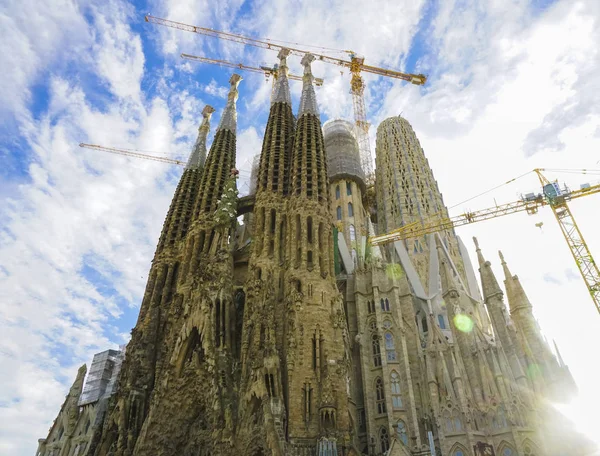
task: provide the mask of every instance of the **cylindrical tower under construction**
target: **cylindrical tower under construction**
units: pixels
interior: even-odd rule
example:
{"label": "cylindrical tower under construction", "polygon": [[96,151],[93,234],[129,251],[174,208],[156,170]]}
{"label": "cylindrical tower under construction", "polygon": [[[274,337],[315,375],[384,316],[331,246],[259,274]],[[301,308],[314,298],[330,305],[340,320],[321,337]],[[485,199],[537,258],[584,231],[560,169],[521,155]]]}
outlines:
{"label": "cylindrical tower under construction", "polygon": [[359,148],[354,132],[354,126],[349,122],[341,119],[337,119],[326,122],[323,127],[324,141],[330,187],[330,198],[332,202],[332,213],[338,233],[342,233],[344,241],[355,265],[364,255],[365,246],[361,243],[362,236],[367,236],[367,222],[362,200],[365,190],[365,177],[361,166]]}
{"label": "cylindrical tower under construction", "polygon": [[[385,119],[377,128],[376,157],[376,185],[379,233],[388,232],[412,223],[424,223],[434,218],[448,218],[448,210],[444,205],[443,198],[420,143],[410,123],[400,116]],[[436,247],[428,245],[427,237],[405,240],[405,248],[414,259],[419,273],[427,283],[429,255],[430,249]],[[460,274],[464,277],[464,268],[456,236],[453,230],[439,233]]]}

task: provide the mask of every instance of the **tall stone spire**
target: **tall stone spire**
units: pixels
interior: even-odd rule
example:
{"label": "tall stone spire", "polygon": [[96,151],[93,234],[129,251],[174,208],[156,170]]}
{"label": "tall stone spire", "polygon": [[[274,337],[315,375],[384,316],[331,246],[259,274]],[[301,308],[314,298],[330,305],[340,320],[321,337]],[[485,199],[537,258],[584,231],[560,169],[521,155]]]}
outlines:
{"label": "tall stone spire", "polygon": [[310,199],[315,199],[322,203],[328,201],[328,185],[323,136],[316,97],[313,82],[313,77],[310,65],[314,58],[311,54],[306,54],[301,61],[304,66],[303,86],[294,141],[292,173],[292,185],[291,194],[298,196],[303,196]]}
{"label": "tall stone spire", "polygon": [[287,74],[288,70],[286,60],[289,52],[286,48],[279,52],[280,63],[271,101],[270,111],[262,146],[257,183],[257,194],[264,192],[275,193],[283,195],[289,194],[290,167],[294,129],[294,120],[291,103],[291,99]]}
{"label": "tall stone spire", "polygon": [[236,103],[239,95],[237,87],[242,79],[240,75],[234,73],[229,81],[230,85],[230,89],[226,105],[218,127],[217,132],[224,129],[230,131],[235,134],[237,126],[237,118]]}
{"label": "tall stone spire", "polygon": [[285,48],[280,50],[278,57],[280,60],[274,85],[271,98],[271,105],[278,103],[284,103],[291,106],[291,96],[289,86],[288,74],[287,57],[291,51]]}
{"label": "tall stone spire", "polygon": [[230,89],[227,102],[209,152],[202,176],[198,197],[194,214],[196,220],[201,213],[213,213],[216,209],[218,200],[223,193],[225,183],[235,165],[236,153],[236,134],[237,120],[236,103],[238,96],[238,86],[243,77],[234,73],[230,79]]}
{"label": "tall stone spire", "polygon": [[[288,222],[287,251],[292,256],[286,263],[286,302],[297,304],[288,307],[286,322],[288,343],[283,363],[286,371],[289,410],[288,419],[289,445],[285,454],[301,454],[300,447],[311,441],[311,454],[321,454],[337,438],[337,446],[350,437],[349,402],[347,398],[348,374],[347,366],[350,349],[342,298],[336,286],[333,268],[333,240],[325,149],[310,65],[315,58],[308,53],[301,61],[304,66],[303,89],[294,138],[291,173],[292,185],[287,203]],[[302,347],[309,347],[304,361],[297,354]]]}
{"label": "tall stone spire", "polygon": [[491,268],[491,263],[484,258],[480,248],[476,237],[472,237],[476,248],[477,256],[478,258],[482,289],[485,300],[487,304],[489,298],[496,295],[502,297],[503,293],[500,287],[492,269]]}
{"label": "tall stone spire", "polygon": [[194,206],[196,200],[203,167],[206,156],[206,138],[210,129],[210,118],[215,109],[211,105],[206,105],[202,111],[203,119],[198,131],[198,136],[191,153],[186,167],[180,179],[164,222],[163,228],[156,252],[158,254],[164,251],[165,247],[169,246],[174,247],[177,241],[181,239],[187,234],[192,217]]}
{"label": "tall stone spire", "polygon": [[187,164],[186,169],[195,168],[203,168],[206,158],[206,141],[210,128],[210,118],[215,110],[211,105],[206,105],[202,111],[203,119],[198,131],[198,135]]}
{"label": "tall stone spire", "polygon": [[302,115],[307,113],[319,117],[319,113],[315,90],[313,84],[314,77],[311,68],[311,64],[316,58],[311,54],[306,54],[301,61],[301,62],[304,67],[303,82],[303,86],[299,108],[298,115],[298,119]]}
{"label": "tall stone spire", "polygon": [[512,275],[501,251],[498,251],[505,277],[504,281],[507,293],[507,297],[511,311],[511,314],[521,308],[531,309],[532,306],[519,280],[518,276]]}

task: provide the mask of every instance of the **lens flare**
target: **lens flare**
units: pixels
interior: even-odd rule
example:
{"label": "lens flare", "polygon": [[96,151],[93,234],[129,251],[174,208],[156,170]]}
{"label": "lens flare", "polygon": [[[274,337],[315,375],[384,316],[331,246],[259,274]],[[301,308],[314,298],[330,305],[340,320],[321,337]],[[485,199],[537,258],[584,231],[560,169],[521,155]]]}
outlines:
{"label": "lens flare", "polygon": [[455,326],[459,331],[467,333],[472,332],[474,324],[472,319],[468,316],[464,314],[458,314],[454,316],[453,321]]}
{"label": "lens flare", "polygon": [[386,273],[389,278],[397,280],[403,277],[403,272],[402,267],[398,264],[388,264],[386,267]]}

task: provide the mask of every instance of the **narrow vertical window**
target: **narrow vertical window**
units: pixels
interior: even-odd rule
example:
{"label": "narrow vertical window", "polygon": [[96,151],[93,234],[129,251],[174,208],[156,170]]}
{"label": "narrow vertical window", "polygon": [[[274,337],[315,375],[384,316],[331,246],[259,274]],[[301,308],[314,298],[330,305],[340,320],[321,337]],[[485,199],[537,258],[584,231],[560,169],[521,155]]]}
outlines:
{"label": "narrow vertical window", "polygon": [[438,315],[438,320],[440,329],[446,329],[445,320],[443,315]]}
{"label": "narrow vertical window", "polygon": [[390,332],[386,332],[385,335],[385,339],[386,355],[387,361],[390,361],[395,362],[396,360],[396,354],[394,340],[392,335]]}
{"label": "narrow vertical window", "polygon": [[312,243],[313,241],[313,222],[312,217],[309,216],[307,219],[307,239],[308,243]]}
{"label": "narrow vertical window", "polygon": [[337,220],[342,220],[342,210],[340,206],[338,206],[336,210],[336,216]]}
{"label": "narrow vertical window", "polygon": [[353,207],[352,203],[348,203],[348,215],[349,217],[353,217]]}
{"label": "narrow vertical window", "polygon": [[350,225],[349,229],[350,235],[350,239],[353,243],[356,239],[356,234],[354,225]]}
{"label": "narrow vertical window", "polygon": [[389,312],[390,310],[390,304],[388,298],[385,298],[385,311]]}
{"label": "narrow vertical window", "polygon": [[375,333],[372,337],[373,362],[375,367],[380,367],[382,363],[381,359],[380,344],[378,337]]}
{"label": "narrow vertical window", "polygon": [[386,409],[385,394],[384,389],[383,382],[381,378],[377,378],[375,386],[376,386],[376,398],[377,410],[378,414],[382,414],[386,413]]}
{"label": "narrow vertical window", "polygon": [[382,311],[385,311],[385,303],[383,298],[381,299],[380,300],[380,306]]}
{"label": "narrow vertical window", "polygon": [[216,300],[215,309],[215,327],[214,325],[215,331],[214,329],[215,335],[215,346],[218,347],[220,346],[220,331],[221,313],[221,309],[220,300],[218,299]]}
{"label": "narrow vertical window", "polygon": [[295,241],[296,247],[296,266],[297,268],[300,264],[301,260],[301,242],[300,244],[301,237],[301,219],[300,214],[296,214],[296,237]]}
{"label": "narrow vertical window", "polygon": [[389,439],[388,432],[386,428],[381,428],[380,433],[381,454],[385,454],[389,449]]}
{"label": "narrow vertical window", "polygon": [[406,425],[401,419],[397,424],[397,437],[399,441],[401,441],[404,445],[408,445],[408,437],[407,432]]}
{"label": "narrow vertical window", "polygon": [[348,195],[352,195],[352,187],[351,182],[347,182],[346,185],[347,196]]}
{"label": "narrow vertical window", "polygon": [[313,370],[315,370],[316,372],[317,366],[317,347],[316,332],[313,336],[312,341],[312,364]]}
{"label": "narrow vertical window", "polygon": [[391,375],[391,385],[392,403],[394,409],[401,409],[403,406],[401,397],[400,380],[399,375],[394,371]]}
{"label": "narrow vertical window", "polygon": [[337,185],[335,191],[336,200],[337,199],[341,198],[340,197],[340,187],[341,186]]}

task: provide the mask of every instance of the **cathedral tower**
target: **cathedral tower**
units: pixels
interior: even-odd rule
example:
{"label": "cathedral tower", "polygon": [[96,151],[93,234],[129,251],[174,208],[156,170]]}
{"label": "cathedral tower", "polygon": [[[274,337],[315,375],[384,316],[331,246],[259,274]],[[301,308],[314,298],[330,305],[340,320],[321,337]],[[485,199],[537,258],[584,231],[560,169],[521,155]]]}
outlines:
{"label": "cathedral tower", "polygon": [[292,177],[288,205],[289,223],[288,250],[290,259],[285,283],[288,288],[286,329],[288,350],[286,361],[289,403],[288,426],[289,441],[292,447],[312,446],[318,438],[320,451],[324,451],[333,446],[350,448],[350,430],[347,381],[350,362],[348,354],[349,343],[342,299],[336,287],[333,272],[333,244],[327,169],[323,137],[311,70],[312,55],[308,54],[301,60],[304,67],[303,86],[294,140],[291,171]]}
{"label": "cathedral tower", "polygon": [[[443,198],[423,150],[413,128],[406,119],[399,116],[386,119],[378,126],[376,149],[376,188],[379,232],[385,233],[412,223],[423,223],[432,218],[448,218],[448,210],[444,205]],[[425,289],[429,287],[428,274],[430,251],[435,249],[435,245],[431,245],[427,236],[404,241],[408,253],[413,259],[416,268],[423,278]],[[450,253],[457,269],[463,278],[466,278],[458,241],[453,230],[441,233],[445,247]]]}
{"label": "cathedral tower", "polygon": [[365,258],[366,242],[362,242],[368,233],[368,224],[366,212],[363,208],[362,200],[365,192],[365,177],[360,162],[360,156],[357,142],[353,130],[353,125],[349,122],[337,119],[325,123],[323,127],[325,147],[327,155],[327,160],[330,194],[334,219],[337,230],[343,236],[336,239],[341,253],[341,261],[336,263],[336,267],[351,273],[356,265]]}
{"label": "cathedral tower", "polygon": [[251,442],[251,448],[271,446],[274,454],[285,454],[285,425],[289,408],[286,370],[282,366],[287,354],[285,343],[284,322],[286,317],[284,299],[284,277],[286,261],[287,219],[286,198],[289,192],[290,168],[294,128],[294,124],[287,72],[287,50],[279,53],[280,63],[271,98],[271,105],[263,142],[257,174],[252,242],[249,263],[249,278],[246,284],[246,301],[242,348],[242,393],[240,411],[241,437]]}

